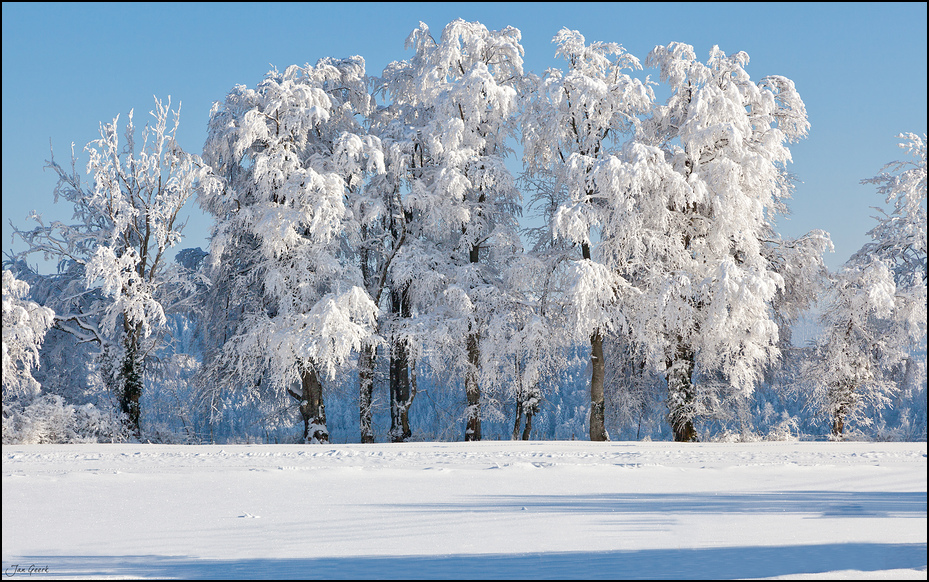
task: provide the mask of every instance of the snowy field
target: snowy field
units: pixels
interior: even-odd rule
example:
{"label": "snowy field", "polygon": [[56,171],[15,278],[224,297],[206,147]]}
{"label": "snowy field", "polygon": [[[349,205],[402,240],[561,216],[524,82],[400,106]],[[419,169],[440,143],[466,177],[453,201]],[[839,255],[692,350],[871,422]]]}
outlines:
{"label": "snowy field", "polygon": [[927,579],[927,443],[825,443],[677,444],[665,442],[484,442],[476,443],[428,443],[320,446],[251,445],[247,446],[89,445],[2,446],[2,579],[71,578],[582,578],[802,578]]}

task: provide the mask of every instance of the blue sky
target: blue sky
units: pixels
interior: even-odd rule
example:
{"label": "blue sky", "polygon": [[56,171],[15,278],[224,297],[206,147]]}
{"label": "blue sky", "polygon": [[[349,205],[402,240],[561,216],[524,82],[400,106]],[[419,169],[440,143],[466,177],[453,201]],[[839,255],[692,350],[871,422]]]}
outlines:
{"label": "blue sky", "polygon": [[[403,44],[409,32],[423,20],[436,34],[455,17],[481,22],[493,30],[511,25],[521,30],[527,71],[563,66],[555,58],[551,39],[562,26],[578,30],[589,40],[617,42],[643,61],[654,46],[675,41],[691,44],[704,61],[714,43],[728,54],[745,50],[751,57],[747,70],[754,80],[777,73],[793,80],[806,104],[812,126],[809,138],[792,147],[794,162],[790,169],[802,181],[795,193],[790,220],[780,220],[780,232],[795,237],[817,227],[831,233],[837,251],[825,259],[831,268],[839,266],[866,241],[875,212],[871,207],[884,205],[872,186],[861,185],[859,180],[876,175],[886,162],[903,158],[895,137],[899,132],[927,132],[927,12],[925,3],[313,3],[58,4],[5,2],[2,6],[2,178],[3,252],[12,250],[10,220],[22,228],[32,208],[49,218],[70,219],[70,207],[53,203],[54,173],[43,169],[52,141],[58,162],[67,162],[72,140],[78,152],[97,135],[99,123],[135,109],[137,126],[152,108],[153,96],[183,103],[178,141],[188,152],[201,153],[210,107],[238,83],[255,87],[272,65],[282,70],[292,64],[314,63],[321,57],[364,56],[369,74],[379,74],[389,62],[410,57]],[[207,245],[208,219],[191,202],[186,237],[179,248]],[[79,167],[86,165],[87,155],[80,155]]]}

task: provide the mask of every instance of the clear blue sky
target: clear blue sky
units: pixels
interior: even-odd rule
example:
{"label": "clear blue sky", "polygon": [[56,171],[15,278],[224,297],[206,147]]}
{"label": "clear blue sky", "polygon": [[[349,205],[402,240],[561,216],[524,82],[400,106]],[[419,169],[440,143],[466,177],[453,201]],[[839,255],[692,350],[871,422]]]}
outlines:
{"label": "clear blue sky", "polygon": [[[873,187],[860,185],[859,180],[876,175],[885,163],[902,157],[895,134],[927,132],[927,11],[925,3],[681,3],[311,3],[58,4],[5,2],[2,6],[2,180],[3,252],[12,249],[10,220],[22,228],[29,210],[36,209],[47,217],[70,219],[70,207],[53,203],[54,173],[43,169],[52,142],[59,162],[67,162],[72,140],[80,153],[87,142],[97,137],[98,124],[135,108],[137,126],[152,108],[153,96],[183,102],[179,140],[186,151],[201,153],[210,107],[238,83],[254,87],[273,65],[282,70],[292,64],[314,63],[321,57],[364,56],[369,74],[379,74],[389,62],[410,57],[403,44],[409,32],[423,20],[437,35],[448,22],[459,17],[497,29],[510,25],[521,30],[527,71],[564,66],[554,59],[553,37],[562,26],[578,30],[590,41],[616,41],[642,60],[655,45],[678,41],[691,44],[704,61],[714,43],[728,54],[745,50],[751,57],[747,70],[754,80],[774,73],[793,79],[807,107],[812,126],[809,138],[794,146],[792,170],[800,180],[791,206],[792,218],[779,222],[783,233],[794,237],[818,227],[831,233],[837,251],[825,259],[832,269],[840,265],[867,240],[866,233],[874,224],[872,206],[884,206]],[[209,222],[192,203],[183,247],[205,246]]]}

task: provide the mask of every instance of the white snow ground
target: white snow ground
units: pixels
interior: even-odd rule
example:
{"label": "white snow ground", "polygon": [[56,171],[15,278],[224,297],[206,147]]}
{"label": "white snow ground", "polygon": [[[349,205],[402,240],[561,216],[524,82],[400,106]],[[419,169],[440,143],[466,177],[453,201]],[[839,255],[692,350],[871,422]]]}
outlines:
{"label": "white snow ground", "polygon": [[782,578],[927,579],[927,443],[830,443],[816,442],[715,444],[550,442],[484,442],[476,443],[428,443],[320,446],[35,445],[2,447],[2,579],[72,578],[414,578],[681,578],[685,579]]}

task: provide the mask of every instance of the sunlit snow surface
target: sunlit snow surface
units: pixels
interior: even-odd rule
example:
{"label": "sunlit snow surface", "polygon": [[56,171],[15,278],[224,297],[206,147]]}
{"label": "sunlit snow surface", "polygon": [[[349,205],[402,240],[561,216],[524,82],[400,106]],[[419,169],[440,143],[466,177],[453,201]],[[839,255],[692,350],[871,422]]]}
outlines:
{"label": "sunlit snow surface", "polygon": [[573,442],[416,443],[397,445],[282,446],[52,445],[2,447],[2,558],[3,580],[80,577],[107,578],[532,578],[657,578],[712,579],[780,577],[791,578],[927,578],[927,443],[763,443],[739,444],[605,443]]}

